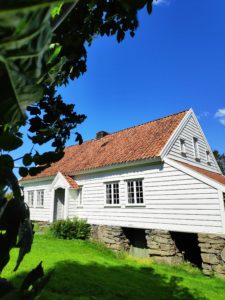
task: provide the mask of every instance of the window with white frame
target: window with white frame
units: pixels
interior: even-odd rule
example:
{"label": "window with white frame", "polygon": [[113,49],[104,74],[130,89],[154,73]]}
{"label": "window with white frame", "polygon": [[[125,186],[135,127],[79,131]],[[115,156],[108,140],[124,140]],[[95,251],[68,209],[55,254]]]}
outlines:
{"label": "window with white frame", "polygon": [[180,139],[180,147],[181,153],[182,155],[186,155],[186,149],[185,140],[184,139]]}
{"label": "window with white frame", "polygon": [[194,153],[195,159],[198,160],[200,159],[199,153],[199,149],[198,138],[194,137],[193,139]]}
{"label": "window with white frame", "polygon": [[113,182],[115,183],[107,183],[106,186],[106,204],[108,205],[119,204],[119,183],[117,182]]}
{"label": "window with white frame", "polygon": [[206,152],[206,156],[207,164],[210,165],[211,165],[211,158],[210,151],[207,150]]}
{"label": "window with white frame", "polygon": [[27,195],[28,197],[27,196],[28,202],[27,203],[29,207],[33,207],[34,205],[34,191],[32,190],[33,191],[28,191]]}
{"label": "window with white frame", "polygon": [[143,179],[138,179],[136,180],[131,180],[127,181],[128,200],[128,204],[142,204],[144,203],[143,192]]}
{"label": "window with white frame", "polygon": [[37,207],[44,207],[44,190],[37,190]]}

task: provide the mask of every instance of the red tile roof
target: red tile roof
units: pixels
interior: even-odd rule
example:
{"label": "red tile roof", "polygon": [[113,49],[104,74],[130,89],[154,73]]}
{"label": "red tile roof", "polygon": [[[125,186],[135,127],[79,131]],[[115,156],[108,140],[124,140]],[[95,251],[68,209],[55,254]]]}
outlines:
{"label": "red tile roof", "polygon": [[70,187],[75,189],[79,189],[79,185],[77,183],[71,176],[67,175],[64,175],[63,173],[63,175],[67,181],[70,185]]}
{"label": "red tile roof", "polygon": [[225,176],[214,172],[191,165],[190,164],[178,161],[175,161],[197,172],[207,177],[209,177],[209,178],[214,180],[215,181],[219,182],[221,184],[225,185]]}
{"label": "red tile roof", "polygon": [[64,157],[60,161],[53,163],[50,167],[39,174],[33,177],[28,176],[22,179],[22,181],[45,177],[54,176],[59,171],[64,174],[73,175],[80,171],[129,162],[151,158],[160,156],[161,151],[188,111],[184,111],[179,113],[140,125],[119,131],[108,135],[100,139],[95,139],[82,143],[84,144],[71,146],[66,148]]}

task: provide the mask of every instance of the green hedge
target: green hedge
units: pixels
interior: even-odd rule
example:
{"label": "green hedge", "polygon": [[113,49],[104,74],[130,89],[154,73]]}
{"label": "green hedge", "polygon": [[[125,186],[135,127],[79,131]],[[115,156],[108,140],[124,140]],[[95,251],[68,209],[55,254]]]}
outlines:
{"label": "green hedge", "polygon": [[80,239],[84,240],[89,238],[90,236],[90,230],[91,228],[89,224],[87,224],[87,221],[83,219],[79,219],[75,217],[73,220],[72,220],[68,218],[65,220],[58,220],[51,224],[50,229],[54,236],[61,239],[70,239],[68,240],[75,239]]}

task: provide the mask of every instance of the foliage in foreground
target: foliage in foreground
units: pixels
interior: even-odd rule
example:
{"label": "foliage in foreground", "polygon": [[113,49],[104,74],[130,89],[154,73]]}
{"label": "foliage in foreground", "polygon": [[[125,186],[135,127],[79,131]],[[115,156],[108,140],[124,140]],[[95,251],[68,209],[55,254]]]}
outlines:
{"label": "foliage in foreground", "polygon": [[87,221],[83,219],[79,219],[76,217],[72,220],[68,218],[65,220],[58,220],[52,223],[50,227],[50,231],[52,232],[54,236],[60,239],[69,239],[67,240],[76,239],[80,239],[85,240],[89,238],[91,228]]}
{"label": "foliage in foreground", "polygon": [[43,260],[43,266],[47,272],[53,269],[55,270],[45,288],[40,295],[40,300],[85,300],[120,300],[124,299],[135,300],[210,300],[223,300],[225,291],[225,282],[219,279],[202,275],[199,270],[188,265],[174,266],[153,263],[148,260],[138,259],[134,259],[126,255],[121,257],[99,244],[94,244],[90,241],[74,240],[62,240],[48,237],[46,234],[35,235],[33,248],[31,253],[25,257],[24,261],[16,275],[11,273],[16,256],[16,250],[12,250],[12,260],[4,271],[3,275],[8,278],[10,277],[16,286],[20,286],[25,274],[38,263],[41,255]]}
{"label": "foliage in foreground", "polygon": [[[0,248],[0,270],[1,272],[10,260],[10,250],[14,247],[20,248],[19,254],[15,269],[17,269],[25,254],[30,251],[33,238],[33,228],[29,218],[28,210],[24,202],[24,197],[14,172],[15,161],[20,161],[19,171],[20,177],[36,175],[63,157],[65,144],[74,128],[85,120],[85,115],[76,113],[74,105],[64,103],[60,95],[56,95],[57,88],[77,78],[86,71],[87,52],[86,47],[91,44],[96,36],[116,36],[119,43],[123,40],[127,31],[133,37],[138,25],[137,12],[145,6],[150,14],[152,7],[152,0],[60,0],[23,0],[11,1],[0,1],[0,80],[2,87],[0,97],[1,108],[0,113]],[[33,142],[33,147],[26,152],[22,157],[14,160],[10,152],[21,147],[23,143],[23,136],[20,129],[28,124],[27,137]],[[40,146],[49,142],[52,151],[41,153]],[[13,197],[9,202],[5,196],[7,190],[12,190]],[[76,137],[75,141],[82,142],[82,138],[79,133],[75,132]],[[2,287],[4,291],[4,284],[0,283],[0,292]]]}

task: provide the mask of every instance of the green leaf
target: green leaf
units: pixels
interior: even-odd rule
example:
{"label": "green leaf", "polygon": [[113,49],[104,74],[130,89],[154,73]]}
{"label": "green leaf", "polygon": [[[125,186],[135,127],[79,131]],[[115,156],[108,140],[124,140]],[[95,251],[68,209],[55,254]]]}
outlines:
{"label": "green leaf", "polygon": [[123,30],[119,29],[117,33],[117,40],[119,43],[123,40],[125,36],[125,32]]}
{"label": "green leaf", "polygon": [[[15,124],[20,121],[25,119],[25,111],[27,106],[32,103],[40,100],[43,96],[43,88],[41,84],[40,79],[46,71],[47,55],[52,36],[50,21],[51,17],[51,10],[49,7],[45,8],[36,8],[36,10],[30,11],[29,10],[18,13],[16,9],[12,12],[12,4],[11,10],[0,15],[0,36],[1,40],[0,45],[0,80],[3,87],[0,97],[1,106],[0,115],[0,121],[6,123]],[[29,0],[22,2],[28,4]]]}
{"label": "green leaf", "polygon": [[2,133],[0,137],[0,149],[4,150],[5,151],[11,151],[16,149],[20,147],[23,143],[22,139],[12,134],[8,133]]}
{"label": "green leaf", "polygon": [[3,155],[0,155],[0,169],[4,167],[8,168],[13,169],[14,165],[14,164],[13,160],[11,156],[7,154]]}
{"label": "green leaf", "polygon": [[78,142],[80,146],[83,142],[83,139],[81,134],[77,132],[75,133],[76,135],[75,141],[79,141]]}
{"label": "green leaf", "polygon": [[23,158],[23,163],[26,167],[27,166],[31,165],[32,161],[32,156],[29,154],[25,154]]}
{"label": "green leaf", "polygon": [[39,166],[37,167],[31,167],[29,170],[29,175],[31,176],[35,176],[45,169],[47,167],[45,166]]}
{"label": "green leaf", "polygon": [[32,106],[28,106],[27,109],[28,112],[29,110],[30,115],[39,115],[41,112],[39,108],[37,107]]}
{"label": "green leaf", "polygon": [[51,67],[50,68],[47,73],[43,78],[48,85],[52,85],[55,81],[56,76],[60,74],[62,70],[63,67],[67,61],[66,57],[61,57],[58,62],[57,62]]}
{"label": "green leaf", "polygon": [[148,14],[151,14],[152,10],[152,4],[153,0],[148,0],[147,5],[147,10]]}
{"label": "green leaf", "polygon": [[63,47],[58,44],[54,44],[50,46],[52,47],[50,48],[54,49],[53,52],[50,57],[48,61],[48,64],[52,63],[58,56],[60,53],[62,48]]}
{"label": "green leaf", "polygon": [[19,170],[19,175],[22,177],[26,177],[28,174],[28,169],[24,167],[20,167]]}
{"label": "green leaf", "polygon": [[[19,240],[16,246],[20,248],[19,253],[14,271],[16,271],[17,270],[25,255],[25,254],[30,252],[33,240],[33,225],[29,219],[30,218],[25,218],[21,224],[20,223],[19,234]],[[29,214],[29,210],[28,206],[24,206],[25,212]]]}
{"label": "green leaf", "polygon": [[36,281],[44,276],[44,271],[42,265],[42,261],[29,273],[28,273],[23,282],[21,288],[21,290],[28,290],[30,286],[34,285],[35,281]]}
{"label": "green leaf", "polygon": [[61,1],[61,3],[54,5],[52,9],[52,17],[54,18],[60,14],[62,6],[63,6],[63,1]]}

